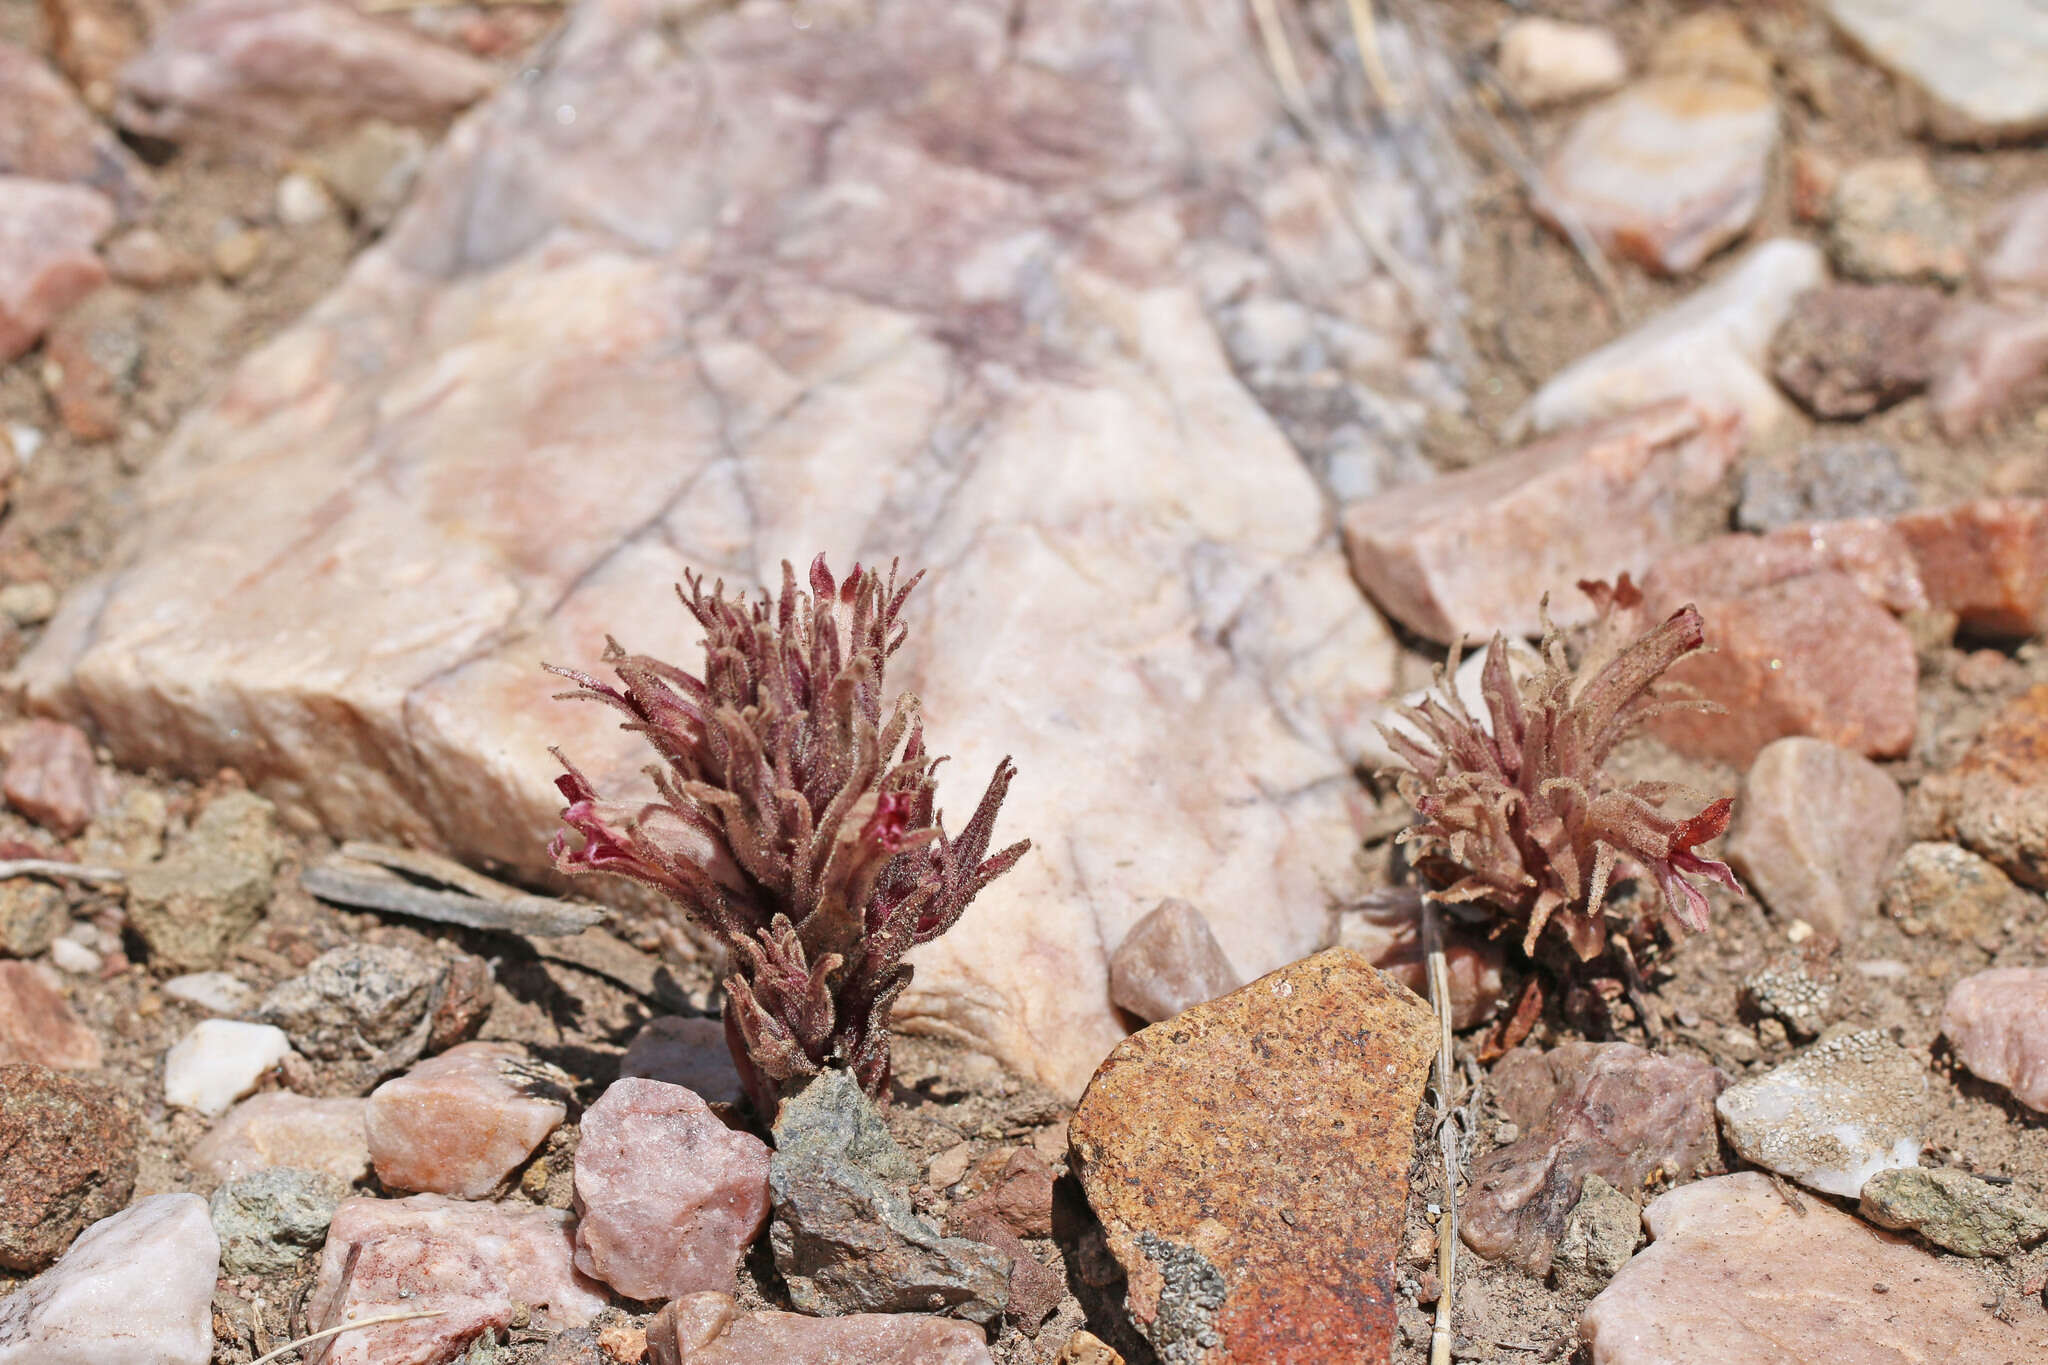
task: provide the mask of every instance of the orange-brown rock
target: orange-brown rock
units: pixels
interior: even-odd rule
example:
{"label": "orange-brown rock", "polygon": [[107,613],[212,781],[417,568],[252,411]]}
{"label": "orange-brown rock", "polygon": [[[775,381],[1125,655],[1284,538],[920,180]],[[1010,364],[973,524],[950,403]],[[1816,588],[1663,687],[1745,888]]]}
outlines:
{"label": "orange-brown rock", "polygon": [[1976,742],[1952,772],[1955,795],[1953,818],[1959,840],[1997,865],[2013,879],[2037,888],[2048,887],[2048,684],[2042,684],[2009,701],[1981,730]]}
{"label": "orange-brown rock", "polygon": [[1070,1126],[1075,1169],[1127,1275],[1130,1313],[1167,1359],[1192,1365],[1385,1359],[1395,1333],[1394,1259],[1405,1208],[1413,1126],[1434,1045],[1435,1023],[1428,1006],[1347,948],[1311,956],[1130,1037],[1101,1064]]}
{"label": "orange-brown rock", "polygon": [[1983,499],[1898,517],[1894,524],[1915,557],[1930,606],[1956,612],[1961,626],[1981,633],[2011,637],[2033,636],[2048,628],[2048,498]]}
{"label": "orange-brown rock", "polygon": [[30,1062],[59,1070],[96,1071],[102,1063],[102,1046],[96,1034],[76,1017],[48,970],[29,962],[0,961],[0,1063]]}

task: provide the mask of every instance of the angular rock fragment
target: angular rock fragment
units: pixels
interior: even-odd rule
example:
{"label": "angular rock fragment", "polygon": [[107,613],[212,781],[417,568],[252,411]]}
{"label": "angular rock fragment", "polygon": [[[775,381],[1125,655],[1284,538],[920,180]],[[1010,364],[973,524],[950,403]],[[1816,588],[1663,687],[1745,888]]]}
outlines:
{"label": "angular rock fragment", "polygon": [[211,1116],[221,1115],[236,1101],[254,1090],[262,1077],[292,1053],[287,1035],[274,1026],[211,1018],[200,1023],[166,1053],[164,1073],[165,1102]]}
{"label": "angular rock fragment", "polygon": [[1827,0],[1823,8],[1832,22],[1862,53],[1904,80],[1913,92],[1929,133],[1944,141],[1977,144],[2025,138],[2048,129],[2048,27],[2030,0],[1960,0],[1955,4],[1929,5],[1912,0]]}
{"label": "angular rock fragment", "polygon": [[1938,289],[1902,284],[1858,285],[1841,283],[1803,293],[1771,341],[1770,365],[1773,378],[1812,415],[1832,419],[1859,417],[1886,408],[1925,389],[1934,374],[1933,334],[1943,314],[1946,298]]}
{"label": "angular rock fragment", "polygon": [[1835,1362],[1839,1365],[1934,1365],[1967,1360],[2018,1364],[2048,1349],[2048,1326],[2037,1305],[2021,1302],[2012,1321],[1994,1316],[1983,1281],[1816,1199],[1790,1203],[1761,1172],[1743,1172],[1674,1189],[1651,1202],[1643,1216],[1654,1242],[1629,1262],[1585,1311],[1579,1327],[1595,1365],[1726,1365],[1732,1361]]}
{"label": "angular rock fragment", "polygon": [[649,1325],[647,1339],[649,1365],[754,1365],[768,1361],[831,1365],[991,1365],[991,1355],[979,1329],[957,1321],[907,1314],[855,1314],[826,1318],[766,1310],[740,1311],[730,1295],[709,1291],[682,1296],[665,1307]]}
{"label": "angular rock fragment", "polygon": [[92,116],[61,77],[30,50],[13,43],[0,43],[0,174],[81,185],[97,190],[114,202],[125,218],[145,206],[154,188],[140,161]]}
{"label": "angular rock fragment", "polygon": [[427,1309],[443,1309],[443,1316],[370,1327],[340,1335],[327,1365],[437,1365],[455,1358],[479,1333],[504,1331],[523,1307],[528,1325],[542,1331],[584,1326],[608,1304],[603,1289],[573,1269],[572,1218],[567,1212],[521,1204],[473,1203],[426,1194],[397,1200],[345,1199],[333,1217],[306,1316],[317,1326]]}
{"label": "angular rock fragment", "polygon": [[220,1250],[203,1199],[189,1193],[151,1195],[87,1228],[56,1265],[33,1284],[0,1301],[0,1365],[206,1365],[214,1359],[212,1304]]}
{"label": "angular rock fragment", "polygon": [[1875,1029],[1843,1035],[1821,1043],[1767,1073],[1738,1082],[1723,1092],[1715,1105],[1730,1145],[1747,1160],[1821,1192],[1853,1198],[1876,1171],[1913,1166],[1921,1150],[1921,1122],[1928,1078],[1921,1060]]}
{"label": "angular rock fragment", "polygon": [[2016,1100],[2034,1110],[2048,1113],[2048,969],[2012,967],[1986,970],[1962,979],[1951,990],[1941,1016],[1941,1030],[1961,1064],[1978,1077],[2009,1089]]}
{"label": "angular rock fragment", "polygon": [[0,1063],[32,1063],[60,1070],[91,1071],[100,1067],[104,1051],[97,1035],[74,1014],[56,982],[62,979],[35,964],[0,960]]}
{"label": "angular rock fragment", "polygon": [[1036,1337],[1045,1319],[1056,1309],[1067,1292],[1064,1280],[1034,1257],[1015,1232],[989,1212],[976,1209],[962,1209],[948,1219],[948,1228],[956,1235],[985,1244],[1007,1260],[1010,1267],[1003,1316],[1028,1336]]}
{"label": "angular rock fragment", "polygon": [[1533,109],[1611,90],[1623,83],[1627,75],[1626,58],[1611,31],[1592,25],[1565,22],[1531,13],[1513,20],[1500,32],[1494,61],[1504,84],[1519,101]]}
{"label": "angular rock fragment", "polygon": [[222,1184],[266,1169],[287,1168],[330,1174],[350,1183],[369,1174],[371,1162],[364,1130],[365,1098],[312,1098],[284,1092],[256,1095],[227,1112],[193,1148],[187,1160],[194,1170]]}
{"label": "angular rock fragment", "polygon": [[1724,852],[1749,887],[1781,918],[1803,920],[1822,933],[1841,941],[1878,905],[1881,880],[1903,837],[1905,800],[1896,783],[1882,769],[1861,756],[1820,740],[1793,736],[1767,744],[1745,775]]}
{"label": "angular rock fragment", "polygon": [[226,972],[218,971],[188,974],[165,981],[162,988],[165,995],[218,1017],[234,1017],[245,1013],[255,1002],[256,997],[252,989],[236,977]]}
{"label": "angular rock fragment", "polygon": [[0,781],[8,806],[66,839],[80,833],[92,819],[97,803],[97,767],[88,738],[76,726],[45,719],[31,720],[10,745]]}
{"label": "angular rock fragment", "polygon": [[8,362],[31,347],[56,317],[105,282],[106,272],[94,250],[95,245],[112,227],[116,218],[112,204],[102,195],[90,189],[0,174],[0,363]]}
{"label": "angular rock fragment", "polygon": [[62,1254],[82,1227],[119,1211],[127,1203],[137,1171],[135,1118],[109,1086],[59,1075],[39,1065],[0,1062],[0,1267],[17,1272],[40,1270]]}
{"label": "angular rock fragment", "polygon": [[1008,1257],[978,1241],[943,1236],[914,1212],[905,1193],[918,1170],[892,1139],[881,1117],[849,1072],[827,1069],[782,1104],[774,1129],[776,1149],[769,1166],[769,1189],[775,1215],[770,1234],[776,1265],[788,1285],[792,1303],[804,1313],[945,1312],[978,1323],[988,1323],[1005,1308],[1011,1267]]}
{"label": "angular rock fragment", "polygon": [[2028,897],[1992,863],[1956,844],[1940,842],[1920,842],[1909,845],[1891,867],[1883,892],[1883,904],[1888,914],[1904,922],[1910,934],[1935,928],[1953,941],[1973,943],[1994,950],[2003,939],[2003,923],[2028,909]]}
{"label": "angular rock fragment", "polygon": [[1803,292],[1825,282],[1827,265],[1819,249],[1798,239],[1776,238],[1756,245],[1729,271],[1658,316],[1578,360],[1544,382],[1522,410],[1517,422],[1535,433],[1550,433],[1616,416],[1665,399],[1686,398],[1717,418],[1739,417],[1751,437],[1765,433],[1790,414],[1790,407],[1766,372],[1771,341]]}
{"label": "angular rock fragment", "polygon": [[1915,156],[1864,162],[1841,173],[1829,202],[1829,252],[1839,272],[1859,281],[1921,283],[1955,286],[1968,275],[1970,254],[1967,234],[1948,209],[1926,163]]}
{"label": "angular rock fragment", "polygon": [[1825,972],[1817,973],[1800,955],[1788,954],[1775,959],[1742,979],[1742,995],[1759,1016],[1779,1020],[1793,1038],[1812,1039],[1824,1029],[1834,1004],[1834,990]]}
{"label": "angular rock fragment", "polygon": [[446,990],[448,969],[400,946],[357,943],[331,950],[310,962],[303,974],[273,987],[259,1007],[257,1018],[282,1027],[300,1053],[317,1060],[352,1064],[347,1073],[372,1082],[418,1058],[433,1033],[433,1012]]}
{"label": "angular rock fragment", "polygon": [[2048,498],[1985,498],[1899,516],[1893,523],[1914,557],[1929,607],[1956,612],[1960,625],[1974,633],[2019,639],[2048,630]]}
{"label": "angular rock fragment", "polygon": [[259,1171],[223,1184],[209,1199],[209,1216],[220,1241],[222,1273],[229,1275],[270,1275],[293,1270],[306,1255],[322,1246],[335,1212],[348,1191],[348,1183],[330,1173],[280,1168]]}
{"label": "angular rock fragment", "polygon": [[63,892],[49,882],[27,877],[16,877],[0,883],[0,955],[24,958],[36,956],[47,950],[69,922],[68,902]]}
{"label": "angular rock fragment", "polygon": [[1128,1279],[1130,1313],[1165,1358],[1219,1362],[1369,1359],[1387,1354],[1395,1328],[1394,1254],[1401,1233],[1414,1116],[1434,1046],[1434,1019],[1419,999],[1386,980],[1356,952],[1333,948],[1131,1036],[1105,1061],[1084,1095],[1070,1129],[1075,1169]]}
{"label": "angular rock fragment", "polygon": [[1629,1260],[1641,1238],[1641,1211],[1630,1196],[1614,1189],[1597,1174],[1588,1174],[1579,1199],[1568,1215],[1550,1269],[1553,1284],[1567,1292],[1590,1298],[1606,1286]]}
{"label": "angular rock fragment", "polygon": [[1955,829],[1960,842],[1987,858],[2016,881],[2037,888],[2048,887],[2048,685],[2038,685],[2006,703],[1979,732],[1975,742],[1950,774],[1956,790]]}
{"label": "angular rock fragment", "polygon": [[1951,307],[1931,336],[1932,378],[1928,402],[1943,435],[1952,440],[1967,436],[2040,402],[2048,393],[2048,303],[2036,302],[2015,306],[1965,301]]}
{"label": "angular rock fragment", "polygon": [[727,1043],[723,1025],[718,1019],[674,1016],[653,1019],[633,1038],[620,1062],[619,1079],[644,1078],[686,1088],[711,1104],[738,1104],[744,1092]]}
{"label": "angular rock fragment", "polygon": [[1858,1210],[1867,1221],[1888,1229],[1914,1232],[1936,1247],[1970,1257],[2009,1256],[2048,1237],[2048,1213],[2013,1198],[2012,1192],[1958,1171],[1913,1167],[1878,1172],[1866,1181],[1859,1195]]}
{"label": "angular rock fragment", "polygon": [[1696,1059],[1658,1056],[1628,1043],[1568,1043],[1537,1059],[1523,1053],[1517,1067],[1537,1069],[1521,1085],[1527,1098],[1509,1111],[1529,1129],[1521,1138],[1474,1163],[1471,1190],[1460,1226],[1465,1242],[1488,1259],[1508,1258],[1537,1275],[1547,1273],[1571,1212],[1583,1196],[1587,1177],[1597,1175],[1617,1190],[1638,1190],[1657,1173],[1674,1182],[1691,1179],[1718,1157],[1713,1104],[1727,1080],[1716,1069]]}
{"label": "angular rock fragment", "polygon": [[662,1300],[707,1290],[731,1292],[740,1258],[765,1225],[768,1214],[769,1151],[756,1137],[727,1128],[699,1096],[680,1086],[647,1079],[620,1079],[583,1115],[575,1157],[576,1265],[631,1300]]}
{"label": "angular rock fragment", "polygon": [[129,922],[148,949],[152,965],[171,973],[205,970],[218,966],[233,943],[253,926],[269,903],[275,869],[285,850],[271,803],[248,791],[227,791],[209,802],[187,832],[160,861],[131,871],[127,884]]}
{"label": "angular rock fragment", "polygon": [[104,441],[119,435],[125,426],[126,402],[133,393],[144,359],[140,315],[140,296],[127,289],[103,287],[56,321],[44,338],[41,379],[65,429],[82,441]]}
{"label": "angular rock fragment", "polygon": [[1806,523],[1889,517],[1913,508],[1917,496],[1895,449],[1874,440],[1821,441],[1803,448],[1789,468],[1759,460],[1744,466],[1735,520],[1738,530],[1768,533]]}
{"label": "angular rock fragment", "polygon": [[1019,1237],[1047,1238],[1053,1234],[1054,1171],[1028,1146],[1011,1151],[990,1187],[955,1209],[955,1218],[991,1217]]}
{"label": "angular rock fragment", "polygon": [[1548,592],[1552,619],[1562,626],[1591,620],[1594,607],[1575,585],[1580,580],[1642,574],[1659,552],[1676,543],[1689,502],[1716,487],[1737,454],[1733,431],[1686,402],[1671,402],[1588,428],[1559,435],[1478,467],[1355,503],[1344,512],[1343,531],[1357,580],[1387,613],[1429,639],[1447,643],[1461,637],[1538,633],[1538,601]]}
{"label": "angular rock fragment", "polygon": [[1200,911],[1185,901],[1170,898],[1137,923],[1109,959],[1111,997],[1117,1005],[1149,1023],[1164,1020],[1194,1005],[1225,994],[1243,984]]}
{"label": "angular rock fragment", "polygon": [[471,1042],[420,1063],[372,1092],[364,1113],[365,1134],[377,1176],[389,1188],[479,1199],[489,1196],[565,1119],[574,1081],[558,1069],[530,1057],[523,1046],[507,1043]]}

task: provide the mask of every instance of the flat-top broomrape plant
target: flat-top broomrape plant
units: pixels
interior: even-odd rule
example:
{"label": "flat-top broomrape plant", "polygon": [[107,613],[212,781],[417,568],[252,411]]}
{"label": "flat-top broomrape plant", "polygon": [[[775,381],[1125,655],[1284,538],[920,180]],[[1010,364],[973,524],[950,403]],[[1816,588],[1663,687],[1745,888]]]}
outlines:
{"label": "flat-top broomrape plant", "polygon": [[986,855],[997,814],[1015,770],[1005,757],[959,837],[948,837],[934,804],[936,759],[926,752],[916,699],[906,692],[884,702],[885,665],[906,637],[898,615],[922,573],[901,584],[859,567],[837,584],[819,555],[803,591],[786,561],[780,596],[726,595],[722,580],[707,594],[695,574],[677,594],[706,632],[703,677],[607,642],[605,660],[620,680],[617,687],[571,669],[551,669],[579,685],[562,697],[597,700],[620,710],[663,760],[648,768],[657,797],[636,809],[606,802],[567,758],[557,785],[569,802],[549,851],[558,869],[625,876],[658,890],[728,950],[726,1038],[763,1121],[772,1121],[779,1095],[824,1067],[850,1068],[869,1095],[886,1100],[890,1069],[888,1014],[913,972],[902,956],[952,927],[978,892],[1023,857],[1029,841]]}
{"label": "flat-top broomrape plant", "polygon": [[1510,673],[1504,640],[1496,634],[1487,651],[1481,687],[1490,727],[1473,716],[1443,678],[1423,704],[1399,712],[1423,739],[1383,726],[1381,731],[1410,770],[1399,775],[1398,788],[1422,818],[1401,836],[1417,846],[1415,865],[1443,903],[1482,905],[1521,929],[1523,952],[1534,953],[1546,927],[1556,925],[1580,961],[1596,957],[1606,944],[1604,901],[1619,856],[1627,855],[1655,879],[1674,918],[1689,931],[1706,928],[1709,903],[1688,877],[1707,878],[1741,893],[1730,868],[1693,850],[1726,830],[1732,801],[1716,799],[1688,817],[1672,814],[1667,805],[1701,799],[1683,786],[1657,782],[1617,783],[1602,766],[1618,742],[1659,714],[1679,708],[1719,710],[1713,703],[1657,685],[1670,665],[1705,646],[1702,620],[1690,604],[1624,647],[1613,648],[1616,610],[1638,606],[1640,597],[1624,575],[1617,585],[1581,584],[1602,606],[1605,639],[1578,675],[1569,667],[1561,634],[1545,619],[1541,667],[1519,687]]}

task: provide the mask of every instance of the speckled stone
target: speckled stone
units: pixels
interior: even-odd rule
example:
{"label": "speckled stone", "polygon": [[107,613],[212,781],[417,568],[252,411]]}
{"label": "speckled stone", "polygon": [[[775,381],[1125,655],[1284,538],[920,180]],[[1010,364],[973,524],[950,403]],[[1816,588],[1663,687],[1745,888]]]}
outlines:
{"label": "speckled stone", "polygon": [[853,1314],[825,1319],[771,1310],[739,1311],[732,1297],[718,1292],[698,1292],[675,1299],[649,1325],[647,1339],[649,1365],[759,1365],[770,1360],[790,1365],[990,1365],[991,1355],[979,1329],[965,1323],[911,1314]]}
{"label": "speckled stone", "polygon": [[365,1115],[365,1133],[378,1178],[393,1189],[447,1194],[473,1199],[486,1198],[564,1121],[573,1081],[558,1069],[530,1057],[524,1047],[514,1044],[475,1041],[425,1061],[371,1093]]}
{"label": "speckled stone", "polygon": [[58,1257],[86,1224],[118,1212],[127,1202],[137,1176],[136,1119],[110,1086],[61,1075],[40,1065],[0,1064],[0,1267],[17,1272],[38,1271]]}
{"label": "speckled stone", "polygon": [[1888,1229],[1913,1231],[1936,1247],[1973,1257],[2010,1255],[2048,1237],[2048,1213],[2022,1202],[2008,1189],[1998,1187],[1959,1171],[1914,1167],[1879,1172],[1866,1182],[1859,1196],[1859,1212],[1869,1221]]}
{"label": "speckled stone", "polygon": [[1990,861],[1955,844],[1943,842],[1916,842],[1907,847],[1893,865],[1883,889],[1883,905],[1888,914],[1902,921],[1910,934],[1935,929],[1950,939],[1995,949],[2002,942],[2004,921],[2028,909],[2028,897]]}
{"label": "speckled stone", "polygon": [[1414,1119],[1436,1040],[1433,1014],[1415,995],[1391,983],[1357,952],[1332,948],[1131,1036],[1101,1064],[1071,1124],[1072,1153],[1081,1183],[1129,1277],[1129,1310],[1169,1365],[1375,1358],[1390,1350],[1395,1326],[1394,1258],[1404,1214]]}
{"label": "speckled stone", "polygon": [[1768,1072],[1739,1082],[1722,1093],[1716,1105],[1729,1144],[1747,1160],[1821,1192],[1854,1198],[1877,1171],[1914,1165],[1922,1148],[1920,1134],[1928,1081],[1924,1063],[1880,1030],[1871,1029],[1832,1038]]}

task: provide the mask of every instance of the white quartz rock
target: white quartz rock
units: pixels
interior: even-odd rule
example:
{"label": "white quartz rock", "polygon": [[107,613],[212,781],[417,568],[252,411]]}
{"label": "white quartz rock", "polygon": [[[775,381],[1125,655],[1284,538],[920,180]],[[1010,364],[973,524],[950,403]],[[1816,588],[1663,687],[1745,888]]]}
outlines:
{"label": "white quartz rock", "polygon": [[292,1050],[286,1034],[275,1026],[211,1018],[197,1025],[165,1055],[164,1093],[167,1102],[213,1117],[225,1112],[234,1102],[253,1091],[264,1074],[281,1062]]}
{"label": "white quartz rock", "polygon": [[0,1365],[209,1365],[214,1347],[211,1306],[219,1262],[219,1246],[204,1199],[193,1193],[148,1196],[87,1228],[54,1267],[0,1302]]}
{"label": "white quartz rock", "polygon": [[165,994],[218,1016],[231,1017],[246,1013],[256,1002],[255,992],[246,984],[228,973],[220,971],[206,971],[178,976],[164,982],[162,988]]}
{"label": "white quartz rock", "polygon": [[1928,1079],[1920,1060],[1875,1029],[1844,1035],[1820,1044],[1771,1071],[1731,1086],[1720,1095],[1716,1107],[1729,1142],[1745,1159],[1821,1192],[1855,1198],[1866,1180],[1879,1171],[1915,1165],[1923,1144],[1919,1135]]}

